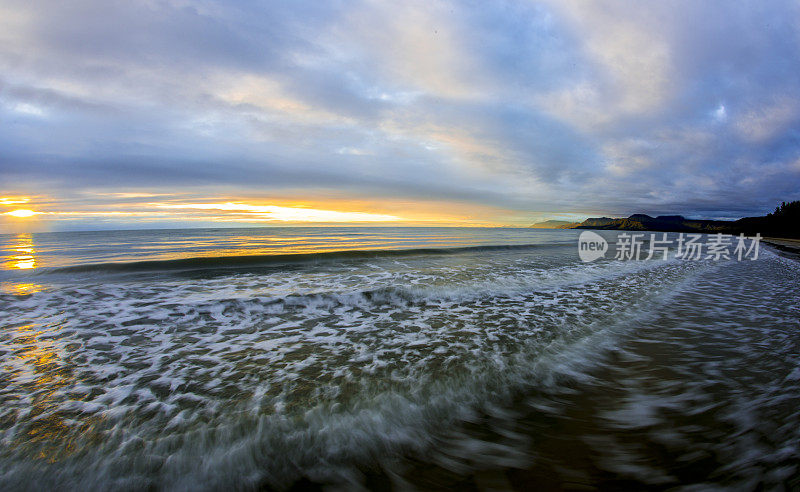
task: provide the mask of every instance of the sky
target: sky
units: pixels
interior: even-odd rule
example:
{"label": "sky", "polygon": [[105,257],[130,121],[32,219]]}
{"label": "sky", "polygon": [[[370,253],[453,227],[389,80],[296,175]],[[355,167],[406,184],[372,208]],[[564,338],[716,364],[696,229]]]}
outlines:
{"label": "sky", "polygon": [[779,202],[800,199],[800,5],[795,1],[595,1],[563,0],[522,2],[370,1],[217,2],[184,0],[0,0],[0,230],[38,229],[57,230],[195,226],[329,224],[522,226],[547,219],[677,213],[696,218],[733,218],[767,213]]}

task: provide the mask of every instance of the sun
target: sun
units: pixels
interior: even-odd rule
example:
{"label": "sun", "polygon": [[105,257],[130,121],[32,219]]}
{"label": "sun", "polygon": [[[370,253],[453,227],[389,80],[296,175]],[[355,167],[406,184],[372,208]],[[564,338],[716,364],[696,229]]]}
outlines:
{"label": "sun", "polygon": [[26,218],[34,216],[43,213],[27,209],[19,209],[8,212],[6,212],[3,214],[19,218]]}

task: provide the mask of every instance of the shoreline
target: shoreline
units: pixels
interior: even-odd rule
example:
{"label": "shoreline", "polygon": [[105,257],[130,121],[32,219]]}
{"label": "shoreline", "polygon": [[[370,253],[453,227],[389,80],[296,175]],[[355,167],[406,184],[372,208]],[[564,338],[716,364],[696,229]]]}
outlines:
{"label": "shoreline", "polygon": [[800,239],[779,238],[765,237],[761,239],[761,241],[779,250],[790,254],[795,258],[800,260]]}

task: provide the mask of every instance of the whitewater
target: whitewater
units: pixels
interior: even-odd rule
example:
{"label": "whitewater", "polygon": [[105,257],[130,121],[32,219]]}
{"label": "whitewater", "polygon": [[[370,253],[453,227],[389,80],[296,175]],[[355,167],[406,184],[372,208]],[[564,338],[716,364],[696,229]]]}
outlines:
{"label": "whitewater", "polygon": [[15,491],[48,488],[206,490],[277,489],[316,485],[347,489],[464,487],[482,489],[561,488],[568,485],[667,488],[686,486],[709,488],[797,487],[800,468],[800,262],[765,246],[756,260],[688,261],[672,257],[631,262],[608,258],[585,264],[578,256],[576,231],[456,228],[276,228],[1,235],[3,266],[0,279],[0,484]]}

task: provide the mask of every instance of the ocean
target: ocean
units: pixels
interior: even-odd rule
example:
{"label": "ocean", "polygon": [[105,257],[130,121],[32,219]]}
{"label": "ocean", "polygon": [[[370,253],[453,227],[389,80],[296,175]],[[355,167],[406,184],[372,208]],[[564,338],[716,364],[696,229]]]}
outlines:
{"label": "ocean", "polygon": [[[763,245],[757,259],[679,259],[671,255],[638,261],[603,258],[585,264],[578,256],[578,231],[492,228],[335,228],[176,229],[172,230],[0,234],[0,489],[286,490],[291,488],[516,490],[578,488],[725,489],[800,488],[800,262]],[[603,233],[613,245],[619,235]]]}

